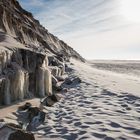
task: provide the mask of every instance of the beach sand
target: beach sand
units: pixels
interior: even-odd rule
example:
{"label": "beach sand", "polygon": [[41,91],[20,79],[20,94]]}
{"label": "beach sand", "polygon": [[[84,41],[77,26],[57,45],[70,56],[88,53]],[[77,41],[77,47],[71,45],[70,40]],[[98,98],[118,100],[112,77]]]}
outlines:
{"label": "beach sand", "polygon": [[[75,75],[80,77],[82,81],[80,84],[69,86],[68,92],[63,94],[63,98],[57,103],[52,107],[48,107],[46,111],[47,115],[45,123],[38,127],[35,132],[36,140],[95,140],[140,140],[140,77],[132,74],[128,74],[128,72],[121,72],[113,70],[112,71],[104,68],[100,69],[90,64],[82,63],[75,60],[72,60],[73,65],[69,65],[72,69],[68,76]],[[0,118],[8,117],[8,116],[12,117],[10,112],[14,112],[18,105],[15,105],[1,109],[0,114]],[[31,102],[36,105],[38,105],[39,99],[32,99]],[[19,104],[23,104],[23,102]]]}

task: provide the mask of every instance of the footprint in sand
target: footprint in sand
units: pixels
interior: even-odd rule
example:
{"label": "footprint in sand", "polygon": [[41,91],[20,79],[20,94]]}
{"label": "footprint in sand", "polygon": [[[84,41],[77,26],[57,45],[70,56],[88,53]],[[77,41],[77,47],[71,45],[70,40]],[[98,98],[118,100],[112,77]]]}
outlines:
{"label": "footprint in sand", "polygon": [[99,129],[103,132],[109,131],[109,129],[105,128],[101,128]]}
{"label": "footprint in sand", "polygon": [[92,133],[92,137],[93,136],[97,138],[101,138],[99,139],[104,138],[107,136],[104,134],[96,133]]}
{"label": "footprint in sand", "polygon": [[128,107],[128,105],[126,104],[121,104],[122,107]]}
{"label": "footprint in sand", "polygon": [[133,110],[129,107],[127,107],[126,110],[131,111],[129,110]]}
{"label": "footprint in sand", "polygon": [[109,91],[105,89],[102,90],[102,95],[109,96],[117,96],[117,94]]}
{"label": "footprint in sand", "polygon": [[85,124],[90,125],[96,124],[93,122],[84,122]]}
{"label": "footprint in sand", "polygon": [[82,103],[78,104],[79,107],[84,107],[86,106]]}
{"label": "footprint in sand", "polygon": [[87,105],[92,104],[94,103],[91,101],[83,101],[84,104],[89,104]]}
{"label": "footprint in sand", "polygon": [[113,122],[112,121],[109,125],[112,127],[117,128],[121,127],[120,124]]}
{"label": "footprint in sand", "polygon": [[136,107],[140,107],[140,103],[134,103],[135,108]]}
{"label": "footprint in sand", "polygon": [[86,136],[81,137],[79,140],[87,140],[91,138],[87,136]]}
{"label": "footprint in sand", "polygon": [[79,121],[81,120],[77,118],[73,118],[73,121]]}
{"label": "footprint in sand", "polygon": [[94,114],[92,113],[87,113],[84,115],[88,116],[92,116]]}
{"label": "footprint in sand", "polygon": [[124,129],[131,131],[135,131],[136,129],[132,127],[121,127]]}
{"label": "footprint in sand", "polygon": [[90,107],[95,110],[95,109],[99,109],[98,108],[97,106],[92,106],[94,107]]}
{"label": "footprint in sand", "polygon": [[140,129],[136,130],[133,132],[133,133],[139,136],[140,136]]}
{"label": "footprint in sand", "polygon": [[66,121],[67,124],[72,124],[73,122],[73,120],[69,120],[71,121]]}
{"label": "footprint in sand", "polygon": [[84,129],[89,128],[91,126],[84,125],[79,126]]}
{"label": "footprint in sand", "polygon": [[[105,139],[103,140],[116,140],[114,138],[110,137],[105,137]],[[119,140],[123,140],[125,139],[121,139]]]}
{"label": "footprint in sand", "polygon": [[87,131],[83,131],[85,130],[81,131],[77,134],[79,135],[83,135],[87,133]]}
{"label": "footprint in sand", "polygon": [[65,116],[65,119],[72,120],[74,118],[70,116]]}
{"label": "footprint in sand", "polygon": [[60,137],[62,136],[59,134],[52,134],[47,137],[51,138],[55,138]]}
{"label": "footprint in sand", "polygon": [[68,132],[68,130],[63,128],[59,129],[57,129],[55,130],[61,134],[67,134]]}
{"label": "footprint in sand", "polygon": [[62,138],[64,138],[66,140],[76,140],[78,138],[78,134],[70,133],[70,134],[62,136]]}
{"label": "footprint in sand", "polygon": [[44,135],[49,136],[52,134],[53,135],[55,133],[51,131],[47,132],[47,130]]}
{"label": "footprint in sand", "polygon": [[116,110],[117,113],[125,114],[126,112],[122,110]]}
{"label": "footprint in sand", "polygon": [[81,126],[83,124],[80,122],[76,122],[75,121],[74,126]]}
{"label": "footprint in sand", "polygon": [[97,121],[92,124],[102,124],[104,122],[98,121]]}

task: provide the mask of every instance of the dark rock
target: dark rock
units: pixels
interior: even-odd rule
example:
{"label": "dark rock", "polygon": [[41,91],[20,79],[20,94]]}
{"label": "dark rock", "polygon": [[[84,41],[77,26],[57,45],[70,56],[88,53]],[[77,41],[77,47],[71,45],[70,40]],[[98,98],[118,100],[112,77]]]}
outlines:
{"label": "dark rock", "polygon": [[33,105],[31,103],[27,102],[22,106],[19,106],[18,110],[22,110],[20,111],[28,109]]}
{"label": "dark rock", "polygon": [[70,65],[75,65],[72,63],[70,63]]}
{"label": "dark rock", "polygon": [[41,103],[42,105],[50,107],[52,106],[62,98],[58,95],[56,94],[54,94],[52,95],[47,97],[42,100]]}
{"label": "dark rock", "polygon": [[56,57],[59,61],[64,62],[64,58],[63,54],[58,54]]}
{"label": "dark rock", "polygon": [[63,90],[62,86],[53,86],[53,90],[57,92],[59,92]]}
{"label": "dark rock", "polygon": [[29,123],[27,126],[26,130],[31,131],[35,130],[36,128],[37,127],[45,121],[45,119],[46,113],[41,110],[40,108],[36,107],[32,107],[28,109],[28,113],[29,113],[28,117]]}
{"label": "dark rock", "polygon": [[82,82],[82,81],[79,77],[75,77],[77,78],[74,78],[72,82],[76,84],[78,84]]}
{"label": "dark rock", "polygon": [[58,59],[53,56],[49,56],[48,58],[49,62],[49,66],[60,66],[64,64],[60,61],[58,60],[60,59]]}
{"label": "dark rock", "polygon": [[64,93],[68,92],[68,89],[67,88],[63,88],[62,92]]}
{"label": "dark rock", "polygon": [[4,119],[0,119],[0,123],[5,121],[4,120]]}
{"label": "dark rock", "polygon": [[0,124],[0,139],[3,140],[35,140],[35,138],[33,134],[25,131],[21,129],[20,128],[18,125],[11,123],[9,124],[2,122]]}
{"label": "dark rock", "polygon": [[57,102],[62,98],[56,94],[54,94],[51,96],[49,97],[55,102]]}
{"label": "dark rock", "polygon": [[73,70],[73,69],[69,67],[65,67],[65,71],[68,72],[72,72]]}
{"label": "dark rock", "polygon": [[64,83],[68,85],[74,84],[72,85],[77,84],[78,84],[82,82],[80,78],[78,77],[69,77],[65,79]]}
{"label": "dark rock", "polygon": [[72,79],[68,78],[66,78],[64,83],[68,85],[71,85],[72,83]]}
{"label": "dark rock", "polygon": [[21,130],[15,130],[17,131],[11,134],[10,135],[8,139],[9,140],[35,140],[35,138],[33,134],[25,132]]}
{"label": "dark rock", "polygon": [[30,107],[28,110],[29,115],[28,116],[29,121],[31,122],[35,116],[39,116],[39,121],[44,122],[44,118],[42,121],[43,116],[42,118],[42,114],[46,115],[45,114],[42,110],[39,109],[41,108],[35,107]]}

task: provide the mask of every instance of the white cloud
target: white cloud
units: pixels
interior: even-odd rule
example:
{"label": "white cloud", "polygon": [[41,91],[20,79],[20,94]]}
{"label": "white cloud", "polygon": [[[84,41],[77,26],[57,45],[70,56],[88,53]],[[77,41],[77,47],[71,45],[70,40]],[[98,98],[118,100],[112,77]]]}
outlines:
{"label": "white cloud", "polygon": [[[121,58],[125,58],[129,56],[132,52],[137,54],[139,54],[135,51],[140,43],[139,39],[140,33],[140,27],[139,23],[135,24],[134,22],[129,22],[122,11],[122,7],[125,7],[126,2],[129,1],[132,3],[132,0],[40,0],[32,0],[26,4],[27,0],[22,0],[22,5],[33,12],[35,17],[40,20],[41,24],[42,24],[51,32],[70,44],[73,47],[86,58],[102,58],[100,57],[107,58]],[[130,15],[135,17],[137,15]],[[133,9],[136,7],[133,5]],[[140,50],[136,51],[140,53]],[[127,10],[129,9],[127,5]],[[139,0],[135,0],[135,2],[137,1]],[[118,52],[117,54],[114,52]]]}

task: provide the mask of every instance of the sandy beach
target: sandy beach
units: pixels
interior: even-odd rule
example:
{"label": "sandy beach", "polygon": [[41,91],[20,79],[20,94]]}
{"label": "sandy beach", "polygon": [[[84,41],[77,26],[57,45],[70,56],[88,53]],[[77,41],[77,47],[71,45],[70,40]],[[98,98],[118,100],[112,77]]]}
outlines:
{"label": "sandy beach", "polygon": [[[73,60],[71,65],[72,71],[67,75],[71,76],[75,75],[81,77],[82,83],[68,87],[68,92],[63,94],[63,98],[57,103],[53,107],[49,107],[44,111],[48,113],[44,124],[40,125],[35,132],[36,140],[84,140],[139,140],[140,134],[140,91],[139,84],[140,86],[140,81],[139,77],[122,73],[111,71],[98,69],[94,67],[89,64],[86,64]],[[18,105],[14,105],[6,108],[1,109],[0,117],[2,118],[7,116],[7,120],[16,120],[13,115],[11,116],[10,112],[14,112],[17,106]],[[38,105],[39,99],[32,99],[31,101],[34,105]],[[24,103],[23,101],[20,105]],[[11,117],[13,119],[8,119]]]}
{"label": "sandy beach", "polygon": [[140,13],[140,0],[71,0],[67,1],[63,0],[32,0],[27,3],[27,0],[0,0],[0,140],[140,140],[140,46]]}

